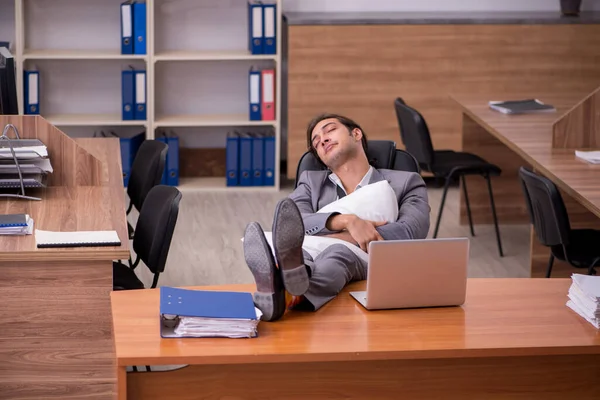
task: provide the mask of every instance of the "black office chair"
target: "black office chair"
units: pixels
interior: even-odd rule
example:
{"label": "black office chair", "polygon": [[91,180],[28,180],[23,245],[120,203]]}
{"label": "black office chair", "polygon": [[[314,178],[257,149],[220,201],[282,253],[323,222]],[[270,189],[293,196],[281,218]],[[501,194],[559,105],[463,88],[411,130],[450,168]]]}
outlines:
{"label": "black office chair", "polygon": [[475,237],[465,177],[467,175],[479,175],[486,179],[489,195],[499,254],[503,258],[503,252],[490,177],[502,174],[500,168],[471,153],[442,150],[434,151],[428,127],[425,120],[419,112],[406,104],[402,98],[397,98],[394,103],[401,137],[407,151],[415,157],[423,170],[430,172],[437,178],[445,178],[445,183],[433,238],[437,236],[448,189],[452,180],[458,177],[461,179],[471,234]]}
{"label": "black office chair", "polygon": [[133,242],[133,249],[136,254],[136,260],[132,263],[129,258],[129,267],[120,262],[113,263],[113,290],[143,289],[144,285],[137,277],[134,270],[141,260],[154,275],[151,288],[155,288],[158,282],[159,276],[164,270],[179,211],[179,204],[182,196],[178,188],[162,185],[157,185],[148,192],[141,210],[136,226]]}
{"label": "black office chair", "polygon": [[[420,169],[416,159],[406,151],[400,149],[396,149],[396,145],[394,141],[384,140],[368,140],[367,157],[371,165],[378,169],[388,169],[404,171],[420,173]],[[303,171],[310,170],[325,170],[328,168],[321,162],[308,150],[302,156],[297,166],[295,187],[297,187],[298,179]]]}
{"label": "black office chair", "polygon": [[555,257],[577,268],[587,268],[590,275],[595,274],[595,268],[600,262],[600,231],[591,229],[571,229],[568,215],[561,195],[553,182],[522,167],[518,171],[531,223],[534,227],[536,235],[541,244],[550,248],[551,252],[545,277],[550,278]]}
{"label": "black office chair", "polygon": [[[127,193],[130,199],[130,203],[126,213],[128,215],[134,206],[139,211],[141,210],[145,199],[149,191],[155,186],[160,184],[165,167],[168,147],[166,143],[161,142],[154,140],[144,140],[140,146],[134,159],[131,169],[131,173],[127,188]],[[128,221],[128,228],[129,238],[132,239],[134,235],[134,229]]]}

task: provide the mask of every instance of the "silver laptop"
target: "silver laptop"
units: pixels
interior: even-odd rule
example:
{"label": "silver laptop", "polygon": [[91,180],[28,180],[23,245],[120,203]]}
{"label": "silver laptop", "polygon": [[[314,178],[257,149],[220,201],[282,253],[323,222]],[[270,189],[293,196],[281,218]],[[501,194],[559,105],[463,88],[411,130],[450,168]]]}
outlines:
{"label": "silver laptop", "polygon": [[469,238],[444,238],[442,239],[405,240],[374,241],[369,244],[369,265],[367,279],[367,291],[349,292],[352,297],[369,310],[448,306],[458,306],[464,303],[466,295],[467,269],[469,254]]}

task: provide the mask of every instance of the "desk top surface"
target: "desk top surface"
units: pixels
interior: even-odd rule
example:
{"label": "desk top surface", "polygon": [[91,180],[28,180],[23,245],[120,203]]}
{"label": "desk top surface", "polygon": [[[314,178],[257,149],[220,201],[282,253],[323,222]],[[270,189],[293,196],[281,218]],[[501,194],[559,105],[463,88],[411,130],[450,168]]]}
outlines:
{"label": "desk top surface", "polygon": [[[259,322],[259,338],[249,339],[200,338],[162,339],[159,332],[159,289],[111,292],[112,312],[117,361],[120,365],[217,364],[399,359],[479,357],[600,353],[600,335],[596,328],[565,306],[570,279],[497,279],[468,279],[466,303],[460,307],[367,311],[348,295],[348,291],[365,289],[365,282],[358,282],[349,286],[335,299],[316,312],[289,311],[279,322]],[[253,285],[234,285],[203,288],[213,290],[253,291]]]}
{"label": "desk top surface", "polygon": [[375,25],[398,24],[414,25],[425,24],[459,24],[463,25],[482,24],[522,24],[527,25],[550,24],[554,25],[563,24],[600,24],[600,12],[582,11],[578,17],[568,16],[563,16],[559,10],[552,12],[462,12],[396,12],[392,11],[384,12],[285,12],[286,21],[290,25]]}
{"label": "desk top surface", "polygon": [[[461,106],[463,111],[509,148],[525,160],[534,168],[554,182],[557,186],[579,202],[600,218],[600,165],[593,165],[577,158],[573,149],[558,149],[552,148],[552,124],[584,97],[580,94],[547,94],[539,93],[507,98],[491,98],[478,95],[455,95],[451,97]],[[513,115],[506,115],[490,109],[488,105],[488,100],[510,100],[523,98],[536,98],[555,107],[557,111],[553,113],[548,113]]]}
{"label": "desk top surface", "polygon": [[121,247],[86,247],[37,249],[34,235],[18,236],[2,236],[0,242],[0,252],[3,261],[98,260],[128,259],[129,255],[129,244],[125,212],[125,197],[122,179],[120,157],[114,158],[120,152],[118,139],[78,139],[77,142],[103,163],[102,180],[103,186],[53,187],[38,190],[32,194],[41,197],[41,201],[9,199],[0,199],[0,214],[21,213],[29,214],[34,220],[34,229],[58,231],[116,230],[121,241]]}

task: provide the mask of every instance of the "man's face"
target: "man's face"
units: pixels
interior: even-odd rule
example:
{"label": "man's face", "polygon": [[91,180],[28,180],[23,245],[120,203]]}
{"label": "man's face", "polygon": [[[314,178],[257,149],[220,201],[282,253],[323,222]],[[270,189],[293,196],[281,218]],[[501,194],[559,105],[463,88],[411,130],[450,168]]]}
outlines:
{"label": "man's face", "polygon": [[357,145],[362,146],[361,141],[362,135],[359,129],[354,132],[349,132],[348,128],[342,124],[335,118],[331,118],[320,121],[313,130],[311,138],[311,144],[316,150],[320,160],[332,170],[343,163],[349,158],[355,154],[357,150]]}

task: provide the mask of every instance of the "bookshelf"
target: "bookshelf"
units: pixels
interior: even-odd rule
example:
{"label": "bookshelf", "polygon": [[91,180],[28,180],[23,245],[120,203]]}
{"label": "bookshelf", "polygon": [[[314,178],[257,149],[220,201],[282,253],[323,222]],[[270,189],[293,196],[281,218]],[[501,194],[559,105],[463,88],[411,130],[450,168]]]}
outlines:
{"label": "bookshelf", "polygon": [[[40,71],[40,105],[41,115],[73,137],[86,137],[100,131],[112,131],[124,137],[146,130],[146,139],[152,139],[161,131],[172,131],[180,137],[180,146],[202,149],[224,150],[227,133],[234,130],[269,130],[274,132],[276,141],[276,162],[275,187],[226,187],[224,177],[180,177],[180,188],[187,190],[279,190],[281,149],[281,42],[282,0],[265,1],[277,5],[276,24],[277,54],[252,55],[247,49],[247,0],[147,0],[147,55],[121,54],[120,21],[120,6],[123,0],[0,0],[0,40],[10,39],[17,62],[17,84],[20,112],[23,113],[23,70],[36,69]],[[275,68],[275,98],[276,116],[274,121],[250,121],[248,114],[248,69]],[[129,66],[146,70],[147,120],[121,120],[121,72]]]}

